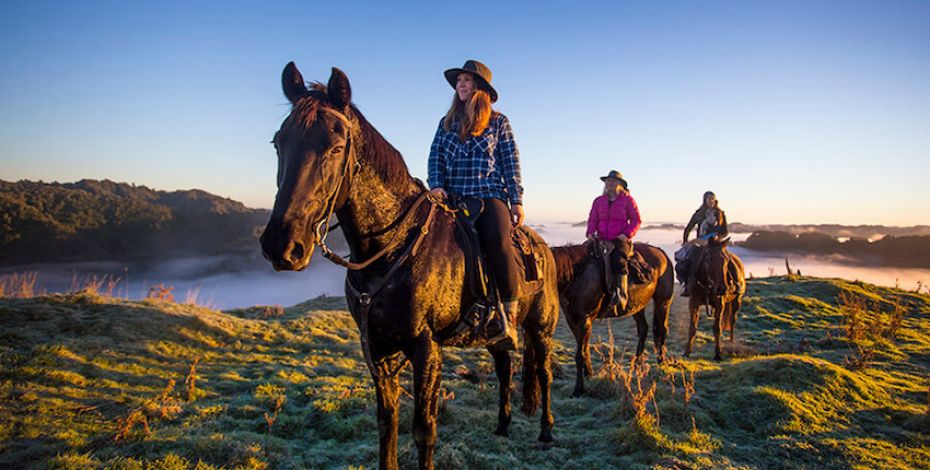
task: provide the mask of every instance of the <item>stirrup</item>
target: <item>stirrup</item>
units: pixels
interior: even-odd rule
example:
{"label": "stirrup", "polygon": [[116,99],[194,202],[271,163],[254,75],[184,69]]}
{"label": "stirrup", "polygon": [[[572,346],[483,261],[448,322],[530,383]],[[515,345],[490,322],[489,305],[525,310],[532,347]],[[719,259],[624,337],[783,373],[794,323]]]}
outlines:
{"label": "stirrup", "polygon": [[518,346],[517,329],[515,325],[516,321],[509,318],[513,315],[516,316],[516,307],[513,312],[507,312],[507,309],[500,305],[500,319],[502,322],[503,327],[500,333],[497,334],[490,338],[488,342],[490,344],[496,344],[500,343],[506,350],[516,350]]}

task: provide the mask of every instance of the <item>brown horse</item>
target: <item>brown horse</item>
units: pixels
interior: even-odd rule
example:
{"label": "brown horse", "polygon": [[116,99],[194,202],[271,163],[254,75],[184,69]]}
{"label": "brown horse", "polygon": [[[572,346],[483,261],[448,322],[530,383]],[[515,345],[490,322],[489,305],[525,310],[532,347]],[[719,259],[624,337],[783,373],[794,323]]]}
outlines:
{"label": "brown horse", "polygon": [[[346,292],[350,311],[359,327],[361,343],[376,389],[381,468],[397,469],[399,371],[408,359],[413,367],[414,397],[413,437],[418,447],[419,468],[432,468],[437,426],[444,332],[454,329],[462,315],[476,300],[464,286],[465,266],[463,252],[454,237],[454,215],[430,198],[424,185],[410,176],[401,154],[388,143],[351,102],[350,84],[344,73],[334,67],[327,85],[315,84],[309,90],[293,62],[284,68],[282,80],[285,95],[294,106],[273,139],[278,155],[277,192],[270,220],[260,240],[264,254],[277,270],[304,270],[318,244],[327,258],[347,266]],[[542,245],[542,288],[521,296],[518,320],[524,330],[523,411],[530,415],[542,407],[540,442],[551,444],[553,421],[550,406],[552,335],[557,324],[558,306],[555,266],[550,250]],[[511,354],[497,344],[487,347],[494,360],[499,383],[499,410],[496,434],[506,436],[510,422]],[[352,255],[348,263],[333,255],[325,245],[328,219],[335,212]]]}
{"label": "brown horse", "polygon": [[743,264],[737,256],[727,251],[729,239],[721,241],[712,238],[706,246],[693,251],[689,257],[690,269],[688,280],[690,322],[689,334],[684,354],[688,358],[692,350],[693,341],[696,334],[701,306],[713,311],[715,344],[715,360],[721,360],[721,330],[729,330],[731,343],[734,338],[734,331],[737,313],[741,305],[746,286]]}
{"label": "brown horse", "polygon": [[[557,265],[560,304],[576,340],[576,380],[573,396],[580,396],[584,390],[584,376],[593,374],[589,344],[593,321],[599,316],[611,296],[606,283],[607,271],[598,242],[552,248]],[[637,357],[643,353],[648,330],[644,312],[649,301],[653,300],[653,326],[654,344],[659,363],[664,360],[669,312],[674,293],[674,276],[671,262],[663,250],[647,244],[635,243],[634,251],[641,254],[655,274],[647,284],[630,284],[628,305],[625,316],[632,314],[636,322],[638,336]]]}

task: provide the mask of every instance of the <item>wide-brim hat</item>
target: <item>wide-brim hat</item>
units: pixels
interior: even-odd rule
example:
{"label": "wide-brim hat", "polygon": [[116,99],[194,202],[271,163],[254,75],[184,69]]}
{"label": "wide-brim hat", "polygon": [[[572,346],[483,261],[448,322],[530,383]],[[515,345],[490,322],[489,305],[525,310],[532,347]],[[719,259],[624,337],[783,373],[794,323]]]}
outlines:
{"label": "wide-brim hat", "polygon": [[621,173],[616,170],[611,170],[608,175],[600,177],[601,181],[605,182],[609,179],[613,179],[618,180],[624,189],[628,189],[628,184]]}
{"label": "wide-brim hat", "polygon": [[498,98],[498,94],[491,84],[492,77],[492,73],[490,69],[482,63],[474,60],[467,60],[461,68],[455,68],[449,69],[444,72],[445,77],[450,85],[455,89],[459,74],[463,72],[473,74],[478,82],[480,87],[490,94],[491,103],[496,102]]}

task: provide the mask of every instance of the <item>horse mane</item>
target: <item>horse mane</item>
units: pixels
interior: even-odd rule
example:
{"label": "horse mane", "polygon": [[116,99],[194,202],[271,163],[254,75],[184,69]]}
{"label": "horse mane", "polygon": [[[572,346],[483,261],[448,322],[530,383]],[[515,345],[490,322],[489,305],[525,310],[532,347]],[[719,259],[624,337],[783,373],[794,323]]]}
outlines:
{"label": "horse mane", "polygon": [[583,266],[587,257],[587,248],[583,245],[564,245],[566,246],[552,247],[552,251],[555,259],[558,283],[560,291],[574,279],[575,272]]}
{"label": "horse mane", "polygon": [[364,159],[369,162],[381,178],[385,181],[404,181],[412,178],[401,153],[392,145],[382,135],[364,116],[353,104],[351,107],[354,115],[358,119],[364,143],[365,154]]}

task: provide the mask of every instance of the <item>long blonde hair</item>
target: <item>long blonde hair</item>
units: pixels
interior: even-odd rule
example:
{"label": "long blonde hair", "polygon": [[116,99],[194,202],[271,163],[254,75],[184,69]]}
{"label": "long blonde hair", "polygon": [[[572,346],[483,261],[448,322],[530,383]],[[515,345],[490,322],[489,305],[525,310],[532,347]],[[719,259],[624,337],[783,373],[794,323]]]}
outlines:
{"label": "long blonde hair", "polygon": [[461,139],[464,140],[470,136],[478,136],[486,129],[490,120],[492,114],[491,101],[489,93],[480,89],[476,89],[472,95],[468,102],[462,102],[458,97],[457,93],[454,93],[452,103],[448,111],[444,120],[444,129],[447,131],[452,131],[453,122],[458,122],[459,124],[457,131]]}

